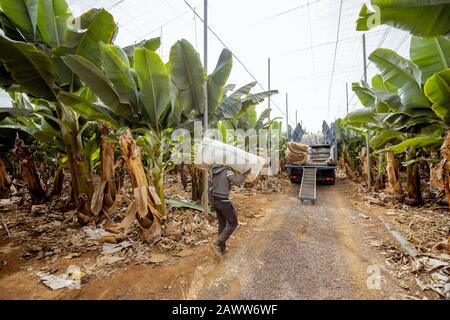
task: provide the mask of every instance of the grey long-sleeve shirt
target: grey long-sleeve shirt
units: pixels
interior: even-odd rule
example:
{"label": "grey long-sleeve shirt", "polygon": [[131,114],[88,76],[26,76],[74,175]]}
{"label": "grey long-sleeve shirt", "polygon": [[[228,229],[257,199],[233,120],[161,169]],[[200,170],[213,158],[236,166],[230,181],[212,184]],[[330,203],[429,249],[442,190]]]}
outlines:
{"label": "grey long-sleeve shirt", "polygon": [[212,196],[216,198],[223,199],[228,199],[229,197],[230,189],[232,184],[239,186],[244,182],[247,176],[244,174],[237,177],[234,172],[229,168],[226,167],[221,170],[215,173],[213,173],[211,190],[212,192]]}

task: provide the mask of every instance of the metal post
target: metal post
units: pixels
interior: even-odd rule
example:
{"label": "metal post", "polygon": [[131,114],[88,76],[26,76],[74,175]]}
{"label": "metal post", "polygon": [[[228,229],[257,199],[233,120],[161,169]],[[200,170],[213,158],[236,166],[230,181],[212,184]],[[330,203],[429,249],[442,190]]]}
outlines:
{"label": "metal post", "polygon": [[[268,59],[268,91],[272,90],[271,89],[271,61],[269,57]],[[271,106],[271,98],[269,95],[268,102],[268,107],[270,110]],[[270,118],[269,119],[270,121]]]}
{"label": "metal post", "polygon": [[[207,75],[208,69],[208,1],[204,0],[204,67]],[[204,213],[207,214],[208,212],[208,171],[204,169],[203,180],[203,184],[204,188],[203,193],[203,201]],[[205,100],[204,111],[204,132],[208,131],[208,98],[207,83],[205,80],[204,87]]]}
{"label": "metal post", "polygon": [[[271,150],[271,129],[269,126],[268,131],[268,137],[266,147],[267,151],[265,155],[266,156],[270,155],[269,154],[269,150]],[[272,59],[268,58],[268,91],[272,90],[271,89],[271,60]],[[268,170],[267,171],[268,173],[266,177],[265,183],[265,187],[267,188],[269,184],[269,179],[271,167],[269,166]],[[269,95],[268,102],[268,109],[270,110],[268,119],[270,122],[271,118],[271,98]]]}
{"label": "metal post", "polygon": [[160,31],[160,55],[162,59],[163,57],[163,41],[162,43],[163,39],[163,26],[161,26]]}
{"label": "metal post", "polygon": [[297,127],[298,123],[298,112],[296,109],[295,114],[295,124]]}
{"label": "metal post", "polygon": [[289,118],[288,117],[289,113],[288,108],[288,93],[286,93],[286,128],[288,135],[288,141],[290,141],[289,122]]}
{"label": "metal post", "polygon": [[[367,165],[367,180],[369,190],[371,187],[371,177],[370,162],[371,164],[370,157],[370,149],[369,138],[370,140],[369,134],[370,136],[369,130],[366,130],[366,145]],[[366,47],[366,38],[364,33],[363,36],[363,56],[364,62],[363,60],[364,70],[364,80],[367,84],[367,68]]]}
{"label": "metal post", "polygon": [[349,100],[348,87],[348,83],[346,83],[346,112],[347,116],[349,112]]}

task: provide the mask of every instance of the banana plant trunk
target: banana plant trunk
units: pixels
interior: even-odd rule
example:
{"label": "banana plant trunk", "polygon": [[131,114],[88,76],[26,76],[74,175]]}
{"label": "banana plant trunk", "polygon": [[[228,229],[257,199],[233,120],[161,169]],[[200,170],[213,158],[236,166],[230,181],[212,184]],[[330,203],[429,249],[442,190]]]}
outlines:
{"label": "banana plant trunk", "polygon": [[88,159],[85,156],[82,140],[79,128],[78,120],[74,117],[65,112],[62,117],[62,124],[61,129],[62,139],[66,147],[68,162],[71,174],[71,179],[72,191],[74,195],[78,212],[78,216],[82,223],[88,223],[94,220],[90,209],[90,204],[94,189],[94,187]]}
{"label": "banana plant trunk", "polygon": [[199,169],[194,166],[192,166],[192,171],[191,175],[192,179],[192,185],[191,196],[193,201],[202,201],[203,191],[203,171]]}
{"label": "banana plant trunk", "polygon": [[[406,202],[410,205],[416,206],[422,204],[422,198],[420,182],[420,172],[418,163],[414,163],[407,167],[407,195]],[[416,152],[413,148],[407,152],[407,160],[416,160]]]}
{"label": "banana plant trunk", "polygon": [[39,177],[37,168],[35,164],[33,153],[26,147],[23,141],[17,137],[12,153],[20,163],[21,172],[23,177],[27,180],[28,188],[32,196],[32,203],[41,203],[46,200],[46,191],[43,186]]}
{"label": "banana plant trunk", "polygon": [[398,163],[393,152],[391,151],[387,151],[386,154],[387,163],[387,167],[386,169],[389,188],[389,192],[392,194],[397,195],[401,195],[403,192],[401,183],[399,179],[399,168]]}
{"label": "banana plant trunk", "polygon": [[1,156],[0,159],[0,199],[5,199],[9,198],[10,194],[11,179],[7,171],[4,160]]}
{"label": "banana plant trunk", "polygon": [[[441,147],[441,155],[442,159],[441,163],[442,167],[442,174],[444,186],[444,189],[446,193],[448,201],[449,209],[450,207],[450,130],[448,130],[443,144]],[[449,241],[450,239],[450,229],[449,231]]]}
{"label": "banana plant trunk", "polygon": [[101,180],[94,192],[91,203],[91,211],[95,216],[99,217],[99,213],[102,212],[109,217],[113,214],[117,206],[117,198],[118,184],[115,175],[115,160],[114,156],[115,148],[114,144],[105,137],[112,133],[112,128],[105,124],[100,127],[101,168]]}
{"label": "banana plant trunk", "polygon": [[[363,176],[368,186],[369,176],[372,178],[371,167],[371,163],[369,164],[369,168],[367,168],[367,152],[365,147],[364,146],[361,150],[360,158],[362,165],[362,170]],[[374,181],[373,180],[373,179],[370,180]]]}
{"label": "banana plant trunk", "polygon": [[[142,234],[145,241],[152,244],[161,235],[162,231],[160,224],[163,215],[157,210],[157,206],[161,206],[161,201],[153,186],[149,185],[142,161],[142,154],[140,149],[129,130],[128,130],[119,138],[119,146],[122,152],[127,165],[129,174],[131,179],[131,183],[134,191],[135,201],[131,203],[127,214],[131,219],[124,218],[132,222],[135,216],[144,230]],[[125,229],[129,228],[129,224],[123,227]]]}
{"label": "banana plant trunk", "polygon": [[63,168],[61,167],[59,167],[56,172],[54,178],[53,188],[51,194],[53,196],[60,196],[62,193],[63,188],[64,176]]}

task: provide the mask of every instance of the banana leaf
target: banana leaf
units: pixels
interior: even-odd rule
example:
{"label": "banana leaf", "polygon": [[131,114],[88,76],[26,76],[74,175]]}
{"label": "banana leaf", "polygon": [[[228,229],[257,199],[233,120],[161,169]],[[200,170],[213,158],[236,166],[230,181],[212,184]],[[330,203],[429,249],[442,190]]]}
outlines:
{"label": "banana leaf", "polygon": [[243,98],[249,94],[251,90],[256,84],[256,82],[252,82],[238,89],[228,96],[223,99],[220,103],[218,107],[218,113],[225,119],[233,119],[241,112],[242,102]]}
{"label": "banana leaf", "polygon": [[449,68],[450,64],[450,39],[441,36],[430,39],[425,39],[413,36],[411,42],[410,53],[411,61],[420,68],[422,75],[422,83],[425,83],[427,79],[435,73]]}
{"label": "banana leaf", "polygon": [[130,59],[132,59],[134,54],[134,50],[137,48],[145,48],[151,51],[157,52],[156,51],[160,48],[161,42],[160,37],[156,37],[158,38],[155,38],[143,40],[136,44],[127,46],[123,48],[123,50]]}
{"label": "banana leaf", "polygon": [[414,35],[429,38],[441,35],[446,35],[450,33],[450,3],[446,0],[371,0],[371,5],[379,7],[379,14],[369,10],[366,4],[362,6],[357,23],[357,31],[366,31],[378,26],[380,24],[384,24],[392,26],[396,28],[408,31]]}
{"label": "banana leaf", "polygon": [[446,108],[450,108],[450,68],[442,71],[438,73],[436,73],[428,79],[424,87],[425,94],[433,103]]}
{"label": "banana leaf", "polygon": [[398,94],[403,105],[414,105],[421,106],[424,108],[431,108],[430,104],[423,92],[421,86],[421,71],[408,60],[402,57],[393,51],[388,49],[377,49],[369,56],[369,60],[373,62],[377,67],[379,69],[384,81],[389,84],[398,88]]}
{"label": "banana leaf", "polygon": [[172,47],[170,51],[170,64],[171,78],[179,92],[179,101],[185,113],[189,113],[193,110],[198,114],[203,114],[205,103],[205,96],[204,87],[207,77],[201,62],[199,54],[187,40],[183,39],[176,42]]}
{"label": "banana leaf", "polygon": [[[37,0],[36,24],[44,41],[51,47],[55,47],[63,44],[64,38],[68,23],[68,19],[72,16],[65,0]],[[28,4],[33,1],[27,1]]]}
{"label": "banana leaf", "polygon": [[223,49],[215,69],[213,73],[208,76],[208,103],[209,113],[216,113],[219,103],[222,99],[224,92],[224,88],[231,72],[232,68],[232,53],[227,49]]}
{"label": "banana leaf", "polygon": [[[17,27],[20,31],[26,38],[30,40],[34,40],[35,36],[36,12],[36,6],[37,0],[30,1],[24,0],[0,0],[0,8],[3,12]],[[31,20],[34,16],[34,21]]]}
{"label": "banana leaf", "polygon": [[70,53],[81,56],[93,63],[99,65],[100,63],[100,42],[107,44],[111,43],[115,36],[117,27],[111,14],[107,11],[103,9],[91,9],[79,18],[80,26],[80,30],[69,28],[66,33],[64,46],[71,49]]}
{"label": "banana leaf", "polygon": [[32,96],[52,101],[56,101],[55,90],[55,86],[54,82],[56,78],[53,66],[49,57],[45,54],[37,50],[34,45],[11,40],[5,37],[0,35],[0,60],[10,73],[12,78],[28,93]]}
{"label": "banana leaf", "polygon": [[[128,103],[132,106],[138,106],[138,91],[127,55],[125,53],[120,47],[110,44],[102,44],[101,47],[102,67],[108,79],[110,80],[119,96],[121,101]],[[137,112],[140,110],[135,110],[133,111]]]}
{"label": "banana leaf", "polygon": [[391,148],[392,151],[397,154],[405,152],[407,149],[412,148],[417,148],[415,149],[424,148],[432,148],[439,149],[442,144],[444,139],[442,137],[426,136],[418,136],[420,137],[415,137],[404,141],[397,145],[392,147]]}
{"label": "banana leaf", "polygon": [[144,48],[136,48],[134,55],[134,69],[137,75],[140,89],[139,96],[143,104],[146,114],[148,118],[150,127],[157,130],[160,126],[160,121],[163,115],[169,106],[170,100],[170,88],[169,75],[165,65],[159,56],[154,52]]}
{"label": "banana leaf", "polygon": [[132,121],[133,117],[133,111],[131,106],[126,101],[126,99],[121,99],[111,82],[102,71],[98,69],[95,65],[83,57],[75,55],[68,55],[63,58],[63,60],[74,73],[96,94],[113,113],[124,118],[129,121]]}

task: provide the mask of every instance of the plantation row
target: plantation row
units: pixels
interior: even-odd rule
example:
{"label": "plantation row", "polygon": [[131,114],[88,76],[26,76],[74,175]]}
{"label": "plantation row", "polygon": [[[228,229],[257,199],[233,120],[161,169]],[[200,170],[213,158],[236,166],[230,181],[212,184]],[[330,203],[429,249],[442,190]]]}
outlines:
{"label": "plantation row", "polygon": [[[210,127],[223,131],[228,128],[259,129],[267,128],[280,129],[280,123],[270,117],[269,108],[257,117],[256,106],[278,91],[250,93],[257,83],[250,83],[239,88],[227,83],[232,67],[232,54],[228,49],[223,49],[213,73],[206,74],[199,55],[188,41],[180,40],[171,47],[169,61],[164,62],[158,54],[160,39],[156,37],[122,49],[114,43],[118,28],[111,14],[103,9],[92,9],[78,17],[73,17],[65,1],[19,0],[0,0],[0,86],[10,94],[14,108],[0,108],[0,131],[3,146],[20,161],[22,174],[26,178],[34,203],[41,203],[60,193],[62,186],[62,167],[70,169],[72,193],[82,223],[96,222],[116,209],[117,194],[122,186],[120,171],[121,163],[126,163],[136,200],[129,207],[144,228],[156,227],[165,212],[163,176],[175,166],[169,161],[172,148],[170,134],[174,128],[184,128],[193,132],[193,122],[202,118],[207,104]],[[48,191],[38,175],[35,156],[44,162],[55,171],[54,187]],[[15,165],[3,163],[8,155],[4,152],[0,164],[0,184],[3,197],[8,197],[11,182],[9,169]],[[200,200],[202,196],[202,172],[191,166],[192,200]],[[95,189],[92,176],[96,172],[101,172],[101,181]],[[18,129],[21,137],[15,140]]]}
{"label": "plantation row", "polygon": [[[406,167],[407,175],[406,201],[412,205],[422,204],[421,179],[420,168],[429,168],[431,183],[437,188],[445,191],[450,201],[450,37],[450,3],[446,1],[388,1],[372,0],[372,4],[380,12],[372,12],[364,4],[357,23],[357,29],[363,31],[376,26],[371,22],[382,19],[378,22],[408,31],[412,34],[409,59],[402,57],[392,50],[380,48],[371,53],[368,59],[377,67],[379,72],[369,82],[353,83],[353,90],[364,107],[348,114],[345,118],[337,120],[338,136],[341,148],[341,163],[350,177],[355,177],[359,171],[367,181],[369,173],[377,187],[383,188],[386,182],[391,193],[398,195],[404,194],[399,179],[399,163]],[[364,139],[367,134],[370,138],[370,152],[371,160],[370,171],[366,167],[367,155]]]}

